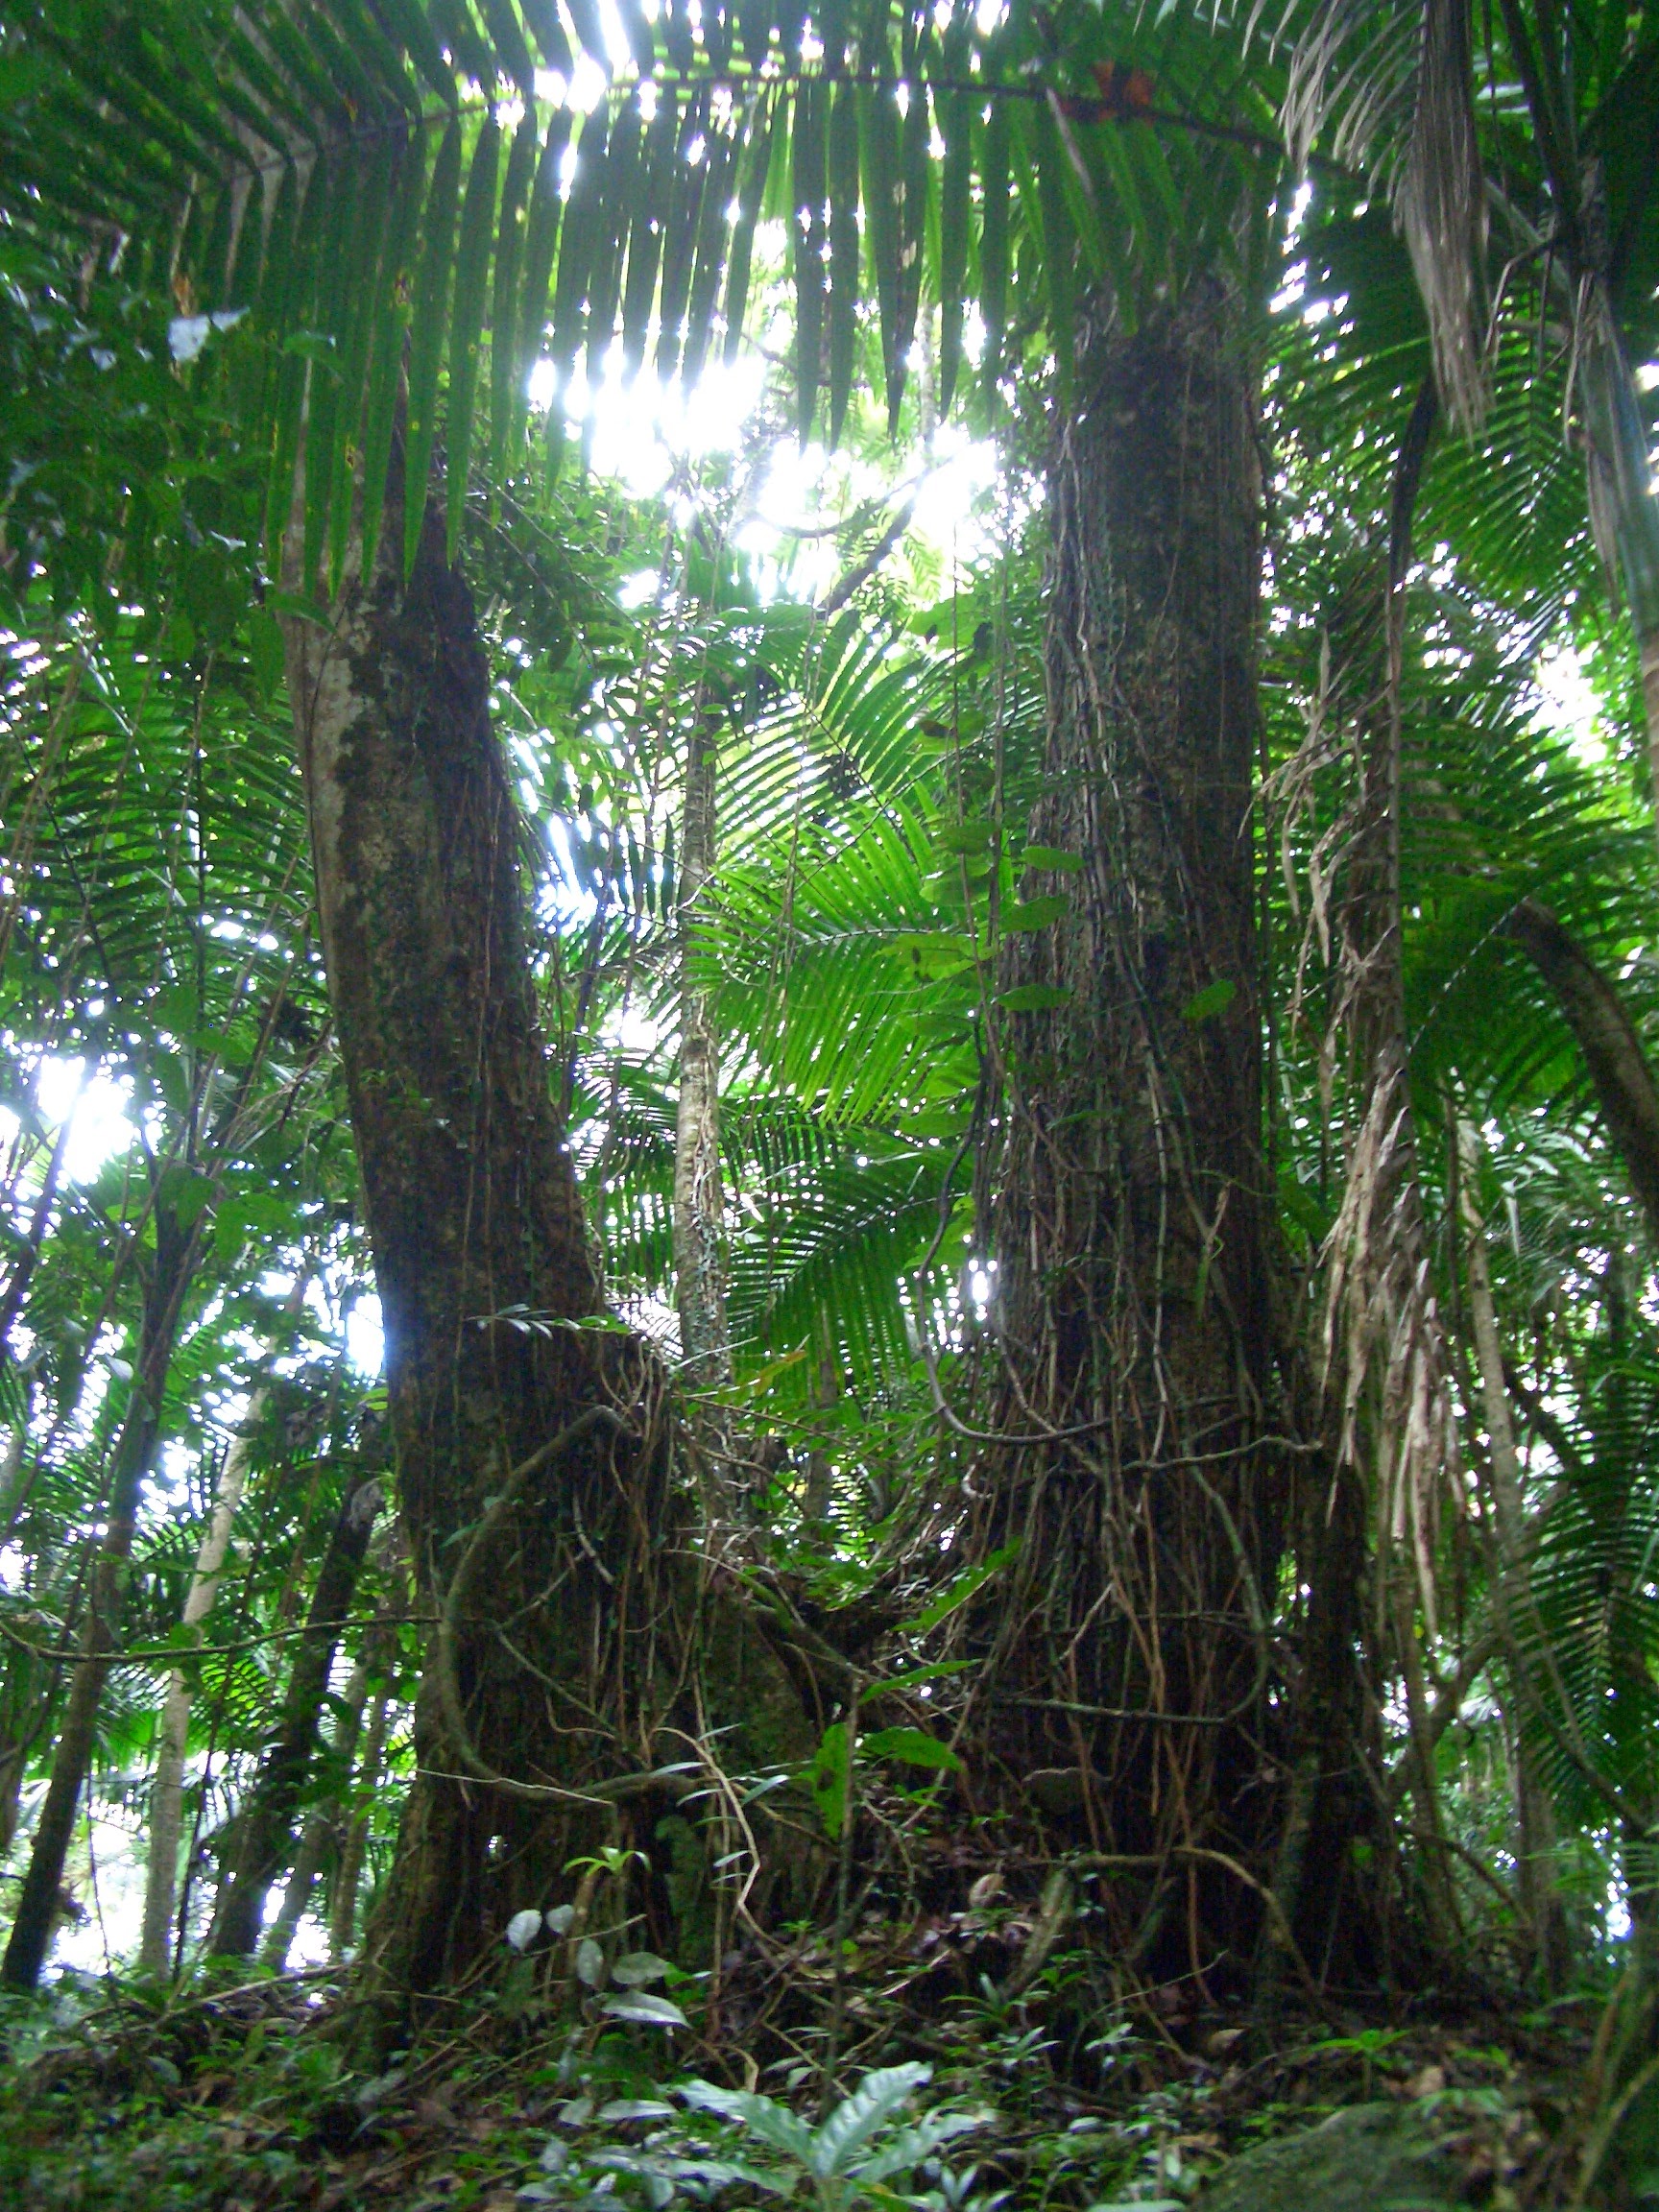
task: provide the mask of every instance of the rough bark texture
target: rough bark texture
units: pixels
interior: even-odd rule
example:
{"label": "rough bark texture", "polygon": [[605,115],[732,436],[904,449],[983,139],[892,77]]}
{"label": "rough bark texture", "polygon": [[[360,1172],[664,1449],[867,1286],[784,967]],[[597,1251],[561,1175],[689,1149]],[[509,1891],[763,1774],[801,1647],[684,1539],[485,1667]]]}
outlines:
{"label": "rough bark texture", "polygon": [[1267,1624],[1290,1484],[1268,1436],[1282,1433],[1276,1241],[1261,1142],[1262,1080],[1250,809],[1259,738],[1256,675],[1260,494],[1249,374],[1225,290],[1204,284],[1127,338],[1109,331],[1087,347],[1049,477],[1053,517],[1046,781],[1028,837],[1080,857],[1081,873],[1026,876],[1021,895],[1066,893],[1070,910],[1055,926],[1011,938],[1003,983],[1057,987],[1065,1004],[1010,1022],[1000,1147],[981,1167],[980,1207],[999,1273],[992,1316],[1004,1367],[998,1425],[1026,1441],[989,1452],[978,1542],[1020,1540],[1020,1554],[969,1631],[986,1640],[990,1734],[1013,1791],[1101,1851],[1162,1862],[1149,1888],[1176,1899],[1152,1948],[1176,1972],[1224,1954],[1247,1963],[1261,1929],[1260,1894],[1204,1852],[1226,1854],[1266,1880],[1282,1810]]}
{"label": "rough bark texture", "polygon": [[379,1483],[351,1481],[341,1503],[314,1585],[304,1629],[299,1638],[278,1724],[240,1815],[228,1874],[218,1899],[207,1946],[209,1956],[251,1957],[260,1938],[268,1891],[288,1858],[296,1814],[316,1748],[328,1681],[382,1495]]}
{"label": "rough bark texture", "polygon": [[[402,1513],[421,1599],[440,1612],[463,1531],[476,1542],[485,1504],[519,1471],[453,1625],[448,1700],[429,1668],[416,1718],[420,1772],[409,1795],[394,1875],[367,1947],[389,1989],[430,1990],[461,1975],[520,1907],[552,1903],[573,1847],[606,1833],[613,1809],[568,1793],[600,1776],[652,1765],[671,1527],[651,1363],[631,1339],[584,1326],[602,1315],[602,1290],[539,1035],[521,917],[518,820],[489,717],[487,662],[466,584],[446,564],[438,512],[429,507],[413,573],[405,585],[386,549],[402,539],[391,514],[373,578],[349,575],[328,625],[288,624],[287,668],[310,813],[323,936],[382,1302]],[[616,1409],[538,1461],[577,1415]],[[470,1743],[460,1745],[445,1706],[464,1719]]]}

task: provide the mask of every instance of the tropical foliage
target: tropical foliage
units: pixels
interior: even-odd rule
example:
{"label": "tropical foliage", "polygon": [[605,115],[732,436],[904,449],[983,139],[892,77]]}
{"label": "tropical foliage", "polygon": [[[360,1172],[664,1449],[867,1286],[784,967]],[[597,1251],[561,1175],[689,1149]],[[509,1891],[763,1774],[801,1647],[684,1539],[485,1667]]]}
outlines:
{"label": "tropical foliage", "polygon": [[[631,1746],[651,1798],[569,1864],[567,1890],[502,1929],[491,2001],[528,2035],[574,2020],[586,2065],[615,2063],[615,2128],[651,2117],[641,2052],[683,2029],[742,2089],[695,2080],[645,2145],[581,2150],[583,2187],[787,2190],[808,2176],[824,2202],[966,2202],[943,2147],[992,2116],[903,2116],[935,2050],[936,1996],[910,1992],[866,2039],[869,1981],[951,1918],[952,2002],[974,2007],[975,2063],[1104,2080],[1129,2023],[1198,2034],[1188,1972],[1270,2024],[1299,1990],[1329,2014],[1328,1962],[1303,1955],[1296,1889],[1307,1720],[1323,1598],[1305,1562],[1347,1544],[1352,1722],[1374,1823],[1343,1860],[1380,1901],[1344,2002],[1380,2020],[1405,1985],[1606,2010],[1588,2087],[1538,2185],[1640,2202],[1659,1968],[1651,741],[1659,729],[1659,517],[1647,458],[1659,370],[1659,49],[1642,8],[1298,0],[1284,12],[391,0],[15,9],[0,30],[0,1897],[27,1899],[83,1718],[51,1909],[60,1960],[128,1969],[170,1743],[182,1832],[146,1968],[191,1977],[227,1939],[227,1898],[252,1892],[267,1958],[342,1968],[397,1886],[398,1821],[431,1769],[434,1625],[451,1564],[408,1536],[355,1097],[325,957],[317,767],[293,735],[301,642],[421,558],[428,494],[489,664],[488,715],[516,800],[528,985],[611,1318],[658,1347],[685,1520],[646,1533],[694,1563],[705,1606],[672,1752]],[[989,1682],[996,1599],[1017,1550],[983,1501],[1048,1479],[1060,1443],[998,1304],[1002,1118],[1039,1120],[1066,999],[1022,964],[1060,943],[1107,865],[1043,841],[1056,794],[1056,464],[1088,412],[1103,349],[1223,297],[1253,403],[1263,536],[1258,775],[1249,818],[1258,974],[1224,978],[1176,1011],[1223,1051],[1238,988],[1258,1009],[1275,1383],[1294,1433],[1265,1581],[1206,1476],[1216,1609],[1248,1621],[1275,1843],[1246,1863],[1207,1811],[1149,1869],[1086,1810],[1097,1777],[1073,1678],[1041,1701],[1077,1731],[1076,1767],[1013,1775],[998,1750]],[[719,1058],[716,1190],[724,1362],[680,1370],[692,1008]],[[1444,1419],[1405,1413],[1375,1336],[1392,1250]],[[630,484],[594,469],[615,426],[643,448],[700,393],[748,394],[712,436],[667,435]],[[1256,1954],[1204,1964],[1213,1876],[1260,1922]],[[775,1712],[719,1604],[732,1600],[786,1654]],[[758,2091],[756,2056],[825,2099],[817,2128]],[[929,521],[929,492],[976,452],[989,489]],[[535,1348],[569,1317],[477,1313]],[[1221,1731],[1234,1712],[1112,1714]]]}

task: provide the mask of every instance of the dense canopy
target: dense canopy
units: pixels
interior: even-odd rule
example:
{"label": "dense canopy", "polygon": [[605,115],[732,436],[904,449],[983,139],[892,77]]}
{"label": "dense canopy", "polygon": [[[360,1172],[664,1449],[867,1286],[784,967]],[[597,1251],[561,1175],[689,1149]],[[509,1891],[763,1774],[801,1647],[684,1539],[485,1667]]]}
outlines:
{"label": "dense canopy", "polygon": [[[20,2124],[0,2163],[9,2201],[144,2205],[194,2205],[752,2202],[809,2176],[824,2207],[1259,2203],[1248,2143],[1409,2176],[1415,2201],[1639,2206],[1659,2193],[1659,970],[1653,961],[1659,764],[1659,32],[1642,0],[1258,0],[1256,7],[966,0],[15,0],[0,31],[0,2049]],[[1356,2104],[1311,2152],[1295,2125]]]}

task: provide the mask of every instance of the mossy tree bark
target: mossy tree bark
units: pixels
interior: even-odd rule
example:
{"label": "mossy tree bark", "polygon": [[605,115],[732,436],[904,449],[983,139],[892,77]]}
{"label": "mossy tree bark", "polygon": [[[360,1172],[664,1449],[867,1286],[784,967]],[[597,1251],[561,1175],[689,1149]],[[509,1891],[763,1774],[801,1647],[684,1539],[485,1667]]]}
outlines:
{"label": "mossy tree bark", "polygon": [[[381,1297],[401,1509],[421,1602],[450,1624],[418,1700],[418,1762],[394,1872],[365,1947],[388,1989],[421,1993],[458,1979],[521,1906],[553,1903],[565,1861],[616,1817],[594,1783],[651,1763],[671,1529],[654,1366],[636,1341],[603,1326],[603,1292],[538,1027],[521,908],[520,825],[490,718],[487,661],[468,587],[446,561],[439,513],[430,506],[408,581],[390,553],[403,533],[391,512],[373,574],[349,573],[326,624],[287,621],[287,669],[311,822],[322,931]],[[461,1558],[471,1560],[463,1602],[448,1603]],[[568,1447],[547,1449],[580,1416],[587,1424]]]}
{"label": "mossy tree bark", "polygon": [[[1081,346],[1076,403],[1053,452],[1046,789],[1028,826],[1029,843],[1073,854],[1077,872],[1033,869],[1021,893],[1067,895],[1063,920],[1007,939],[1002,986],[1046,986],[1053,1003],[1011,1015],[1005,1035],[998,1142],[981,1161],[977,1209],[996,1262],[994,1428],[1020,1440],[985,1449],[974,1541],[981,1551],[1018,1538],[1021,1551],[965,1623],[984,1658],[985,1735],[1012,1798],[1066,1843],[1147,1863],[1137,1914],[1118,1935],[1155,1967],[1179,1973],[1227,1956],[1242,1970],[1258,1945],[1285,1839],[1294,1744],[1284,1716],[1286,1683],[1271,1616],[1297,1500],[1285,1286],[1263,1146],[1260,986],[1251,807],[1260,740],[1256,648],[1261,498],[1251,376],[1236,301],[1220,282],[1201,282],[1126,337],[1106,320]],[[1305,1804],[1288,1919],[1301,1921],[1312,1804]],[[1340,1743],[1314,1761],[1312,1795],[1329,1789]]]}

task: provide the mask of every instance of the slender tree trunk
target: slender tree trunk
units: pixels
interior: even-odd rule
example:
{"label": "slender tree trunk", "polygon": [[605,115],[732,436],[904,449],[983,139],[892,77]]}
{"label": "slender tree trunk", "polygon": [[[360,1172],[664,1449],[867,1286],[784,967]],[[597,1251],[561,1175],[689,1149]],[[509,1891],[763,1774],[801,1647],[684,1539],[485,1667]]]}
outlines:
{"label": "slender tree trunk", "polygon": [[[17,1255],[12,1273],[0,1303],[0,1357],[9,1351],[12,1331],[20,1312],[38,1260],[53,1210],[75,1113],[85,1078],[84,1061],[82,1082],[77,1088],[75,1101],[65,1112],[55,1138],[22,1250]],[[0,1526],[10,1519],[9,1511]]]}
{"label": "slender tree trunk", "polygon": [[710,996],[700,967],[698,906],[712,876],[716,857],[717,750],[712,717],[699,710],[688,738],[680,858],[679,899],[681,1042],[676,1137],[673,1233],[681,1347],[687,1377],[695,1387],[710,1388],[731,1381],[732,1363],[726,1314],[726,1237],[719,1133],[719,1048]]}
{"label": "slender tree trunk", "polygon": [[1517,1873],[1520,1901],[1532,1936],[1534,1971],[1547,1995],[1564,1989],[1572,1965],[1568,1928],[1553,1868],[1554,1812],[1525,1725],[1533,1700],[1516,1632],[1516,1615],[1529,1606],[1527,1547],[1522,1474],[1507,1389],[1479,1190],[1482,1148],[1478,1132],[1466,1121],[1458,1123],[1459,1196],[1464,1227],[1468,1293],[1490,1457],[1499,1585],[1498,1607],[1516,1699]]}
{"label": "slender tree trunk", "polygon": [[673,1632],[665,1577],[674,1549],[653,1364],[636,1340],[602,1326],[602,1288],[539,1031],[520,913],[519,822],[490,717],[488,666],[468,588],[445,560],[442,520],[429,505],[408,582],[393,554],[403,534],[395,495],[373,575],[349,574],[327,623],[286,622],[287,672],[309,810],[322,932],[385,1322],[388,1391],[417,1592],[440,1622],[417,1710],[418,1774],[405,1807],[396,1867],[367,1946],[386,1997],[436,1988],[463,1974],[521,1906],[548,1904],[573,1849],[611,1833],[601,1779],[646,1764],[658,1725],[659,1643]]}
{"label": "slender tree trunk", "polygon": [[24,1471],[24,1461],[30,1435],[34,1398],[33,1377],[24,1382],[24,1411],[9,1438],[4,1455],[0,1462],[0,1547],[10,1543],[15,1524],[24,1504],[29,1479]]}
{"label": "slender tree trunk", "polygon": [[1167,1858],[1193,1900],[1159,1940],[1174,1972],[1226,1950],[1242,1967],[1260,1934],[1259,1892],[1202,1853],[1222,1853],[1267,1879],[1284,1807],[1272,1762],[1286,1732],[1271,1704],[1267,1619],[1286,1527],[1289,1476],[1265,1435],[1286,1433],[1279,1253],[1264,1161],[1251,800],[1260,738],[1256,664],[1261,495],[1241,314],[1221,283],[1201,281],[1128,337],[1110,327],[1081,348],[1077,401],[1050,466],[1051,554],[1046,792],[1029,825],[1030,842],[1076,855],[1079,873],[1028,872],[1021,895],[1064,894],[1065,919],[1009,939],[1000,982],[1049,987],[1060,1002],[1007,1022],[1002,1146],[980,1165],[979,1203],[999,1270],[992,1320],[1008,1374],[997,1422],[1022,1443],[991,1454],[977,1540],[1022,1546],[968,1631],[985,1643],[981,1691],[1010,1792],[1100,1851]]}
{"label": "slender tree trunk", "polygon": [[1642,1206],[1649,1236],[1659,1240],[1659,1093],[1634,1024],[1616,989],[1548,908],[1529,897],[1519,902],[1504,924],[1505,933],[1522,947],[1548,986],[1579,1046],[1609,1132],[1623,1159],[1632,1191]]}
{"label": "slender tree trunk", "polygon": [[343,1959],[353,1945],[358,1897],[366,1854],[372,1804],[380,1780],[391,1703],[391,1684],[385,1681],[377,1690],[370,1714],[362,1758],[346,1801],[346,1819],[330,1913],[330,1945],[335,1960]]}
{"label": "slender tree trunk", "polygon": [[47,1957],[75,1817],[91,1763],[99,1705],[118,1639],[122,1602],[140,1494],[158,1442],[161,1406],[182,1299],[200,1248],[201,1224],[181,1233],[170,1209],[156,1206],[156,1253],[146,1293],[133,1384],[126,1417],[112,1456],[106,1527],[88,1585],[84,1624],[45,1799],[38,1820],[0,1978],[8,1987],[34,1989]]}
{"label": "slender tree trunk", "polygon": [[207,1945],[208,1956],[249,1957],[254,1952],[262,1930],[267,1894],[289,1852],[296,1811],[313,1760],[329,1677],[383,1491],[378,1482],[350,1482],[342,1501],[315,1583],[304,1630],[299,1640],[279,1726],[238,1820],[231,1865],[218,1899]]}
{"label": "slender tree trunk", "polygon": [[[156,1766],[151,1791],[146,1888],[139,1969],[159,1976],[167,1974],[172,1952],[173,1920],[177,1898],[179,1848],[182,1830],[183,1779],[192,1699],[188,1676],[179,1669],[170,1673],[158,1732]],[[181,1618],[181,1626],[198,1634],[214,1603],[268,1398],[268,1385],[262,1382],[252,1394],[244,1419],[230,1444],[217,1481],[212,1512],[201,1545]],[[302,1308],[308,1274],[300,1272],[284,1308],[285,1317],[296,1321]]]}
{"label": "slender tree trunk", "polygon": [[346,1824],[345,1811],[351,1785],[353,1757],[366,1703],[377,1631],[372,1628],[341,1696],[337,1726],[326,1757],[338,1779],[332,1793],[314,1803],[304,1822],[300,1846],[289,1874],[282,1906],[262,1947],[263,1961],[277,1972],[284,1970],[312,1888],[332,1841],[344,1843]]}

